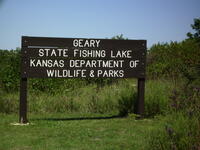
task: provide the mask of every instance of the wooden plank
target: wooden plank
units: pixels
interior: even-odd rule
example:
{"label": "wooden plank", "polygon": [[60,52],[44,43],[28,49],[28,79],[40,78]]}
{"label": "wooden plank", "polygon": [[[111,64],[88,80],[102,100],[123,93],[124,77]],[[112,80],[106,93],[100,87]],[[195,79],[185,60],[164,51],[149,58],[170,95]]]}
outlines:
{"label": "wooden plank", "polygon": [[[75,69],[71,68],[72,69],[60,69],[50,68],[48,69],[42,68],[38,69],[36,69],[26,70],[28,71],[24,73],[23,72],[22,77],[31,78],[57,78],[55,77],[62,78],[81,78],[80,73],[79,76],[72,76],[73,73],[79,72],[82,70],[86,70],[85,73],[86,77],[84,75],[83,78],[96,78],[94,77],[105,78],[143,78],[145,77],[145,73],[143,70],[139,70],[135,69],[135,70],[120,69],[96,69],[98,68],[90,69],[82,69],[84,68],[78,69],[79,68]],[[59,74],[59,76],[54,76],[56,75],[50,76],[48,76],[47,71],[50,72],[50,70]],[[119,70],[123,70],[124,72],[124,76],[118,76],[120,72],[119,71]],[[95,71],[93,77],[90,76],[90,73],[93,69]],[[103,71],[102,75],[101,72],[98,77],[97,75],[97,71],[99,70]],[[104,74],[108,73],[111,72],[108,77]],[[70,76],[66,75],[64,74],[70,74]],[[116,72],[116,74],[114,75],[111,74],[115,74],[113,72]],[[111,71],[108,70],[113,70]],[[105,72],[106,70],[106,73]]]}
{"label": "wooden plank", "polygon": [[[138,58],[132,59],[122,59],[118,60],[112,59],[97,59],[99,60],[93,59],[55,59],[43,58],[43,59],[36,57],[38,58],[31,58],[27,59],[23,58],[23,66],[25,71],[33,69],[35,70],[38,69],[52,69],[50,68],[57,69],[73,69],[75,68],[80,69],[84,68],[89,69],[95,69],[97,68],[102,69],[107,68],[114,69],[119,68],[129,70],[131,71],[136,69],[139,70],[144,70],[145,66],[145,61],[141,61],[141,59],[136,59]],[[134,68],[134,64],[136,65]]]}
{"label": "wooden plank", "polygon": [[[98,48],[128,48],[126,49],[133,48],[142,48],[145,46],[146,40],[121,40],[103,39],[95,39],[79,38],[62,38],[44,37],[37,37],[23,36],[23,41],[25,46],[37,46],[44,47],[42,46],[51,47],[60,47],[58,48],[67,47],[75,47],[73,46],[73,42],[75,39],[79,39],[84,41],[81,43],[83,43],[87,40],[100,40],[100,44]],[[86,45],[85,48],[87,47]]]}
{"label": "wooden plank", "polygon": [[[139,77],[141,78],[145,77],[145,62],[138,62],[137,67],[131,69],[129,65],[131,60],[125,59],[127,60],[84,60],[82,61],[86,61],[90,62],[91,65],[93,61],[97,63],[95,65],[90,67],[86,65],[81,65],[81,62],[82,60],[70,59],[72,60],[58,60],[34,58],[26,59],[24,57],[23,64],[23,70],[21,73],[22,77],[26,77],[27,78],[31,77],[33,78],[35,77],[40,78],[38,77],[44,78],[48,77],[47,74],[47,70],[59,70],[60,72],[64,70],[71,70],[69,71],[77,70],[81,70],[86,69],[87,71],[87,77],[89,77],[88,75],[91,70],[115,70],[123,70],[124,72],[124,76],[120,78],[123,78]],[[56,65],[56,67],[48,67],[48,62],[55,62],[53,61],[57,62],[62,61],[63,63],[63,67],[60,67]],[[111,68],[108,64],[107,68],[102,66],[103,63],[102,62],[111,62]],[[118,63],[118,66],[114,66],[113,68],[112,62],[119,62],[121,61],[123,63]],[[36,66],[37,62],[38,60],[41,64],[41,61],[44,61],[44,65],[42,65]],[[77,63],[73,63],[79,65],[74,67],[72,66],[70,66],[70,62],[73,62],[72,61]],[[30,64],[30,60],[35,63],[31,63],[31,66]],[[98,63],[98,61],[102,61],[101,63]]]}
{"label": "wooden plank", "polygon": [[[123,49],[125,48],[118,49],[120,48],[111,49],[103,48],[105,49],[91,48],[78,48],[68,47],[63,49],[59,48],[46,48],[40,47],[42,48],[26,48],[26,49],[22,51],[22,57],[28,58],[32,57],[45,58],[59,59],[64,58],[70,58],[95,59],[132,59],[136,58],[145,59],[145,57],[146,49],[142,48],[138,49],[134,48],[130,49]],[[120,58],[119,56],[116,56],[125,52],[126,53],[128,53],[128,57],[124,57]]]}

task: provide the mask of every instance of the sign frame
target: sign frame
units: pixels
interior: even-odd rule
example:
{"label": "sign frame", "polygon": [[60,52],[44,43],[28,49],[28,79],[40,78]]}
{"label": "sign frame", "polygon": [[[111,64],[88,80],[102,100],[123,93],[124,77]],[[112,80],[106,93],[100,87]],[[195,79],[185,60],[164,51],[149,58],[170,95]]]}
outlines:
{"label": "sign frame", "polygon": [[[70,42],[71,41],[75,39],[79,39],[88,40],[84,38],[63,38],[43,37],[22,36],[21,43],[21,65],[20,86],[20,92],[19,113],[19,122],[22,123],[28,123],[27,114],[27,86],[28,78],[36,77],[34,76],[29,76],[29,74],[30,68],[27,68],[27,57],[30,57],[27,51],[33,48],[44,48],[42,47],[49,48],[60,47],[64,47],[68,46],[66,41]],[[145,40],[121,40],[101,39],[97,39],[104,41],[102,48],[106,47],[115,49],[116,48],[123,48],[122,43],[127,43],[124,48],[130,48],[130,46],[133,47],[137,47],[137,49],[142,49],[141,52],[142,64],[140,74],[136,75],[133,74],[133,77],[138,79],[137,86],[137,92],[138,92],[137,96],[137,100],[135,106],[135,113],[142,117],[144,113],[144,103],[145,83],[145,78],[146,58],[146,45],[147,41]],[[38,77],[41,78],[45,78],[45,76],[41,76],[44,74],[40,74],[42,75]],[[135,45],[133,44],[131,43],[135,43]],[[90,40],[92,39],[87,39]]]}

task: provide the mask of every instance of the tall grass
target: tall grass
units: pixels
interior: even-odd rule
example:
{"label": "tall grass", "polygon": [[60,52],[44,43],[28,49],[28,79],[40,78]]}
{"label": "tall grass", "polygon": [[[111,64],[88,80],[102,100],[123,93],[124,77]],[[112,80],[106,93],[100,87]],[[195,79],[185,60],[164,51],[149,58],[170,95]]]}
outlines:
{"label": "tall grass", "polygon": [[18,93],[6,93],[0,92],[0,113],[14,113],[18,112],[19,107],[17,106],[19,106],[18,103],[19,96]]}
{"label": "tall grass", "polygon": [[37,96],[34,95],[34,93],[30,93],[28,98],[29,102],[30,112],[79,112],[86,113],[90,112],[91,113],[99,113],[118,112],[121,99],[125,96],[131,100],[132,101],[134,101],[134,99],[130,99],[131,94],[129,93],[134,93],[135,86],[131,86],[136,84],[134,80],[123,80],[115,84],[109,85],[99,88],[97,85],[93,84],[86,86],[87,87],[76,88],[72,91],[69,91],[61,94],[61,93],[53,95],[49,95],[46,93],[42,93]]}
{"label": "tall grass", "polygon": [[[58,112],[67,113],[71,112],[92,113],[101,113],[118,112],[120,115],[125,116],[129,114],[134,112],[134,105],[137,98],[137,84],[136,80],[130,79],[122,79],[115,83],[110,85],[106,85],[102,87],[99,87],[95,84],[91,84],[84,87],[77,87],[72,90],[61,90],[62,92],[53,93],[41,92],[34,92],[30,90],[28,94],[28,111],[32,113],[41,113]],[[170,92],[172,85],[170,82],[164,81],[155,81],[151,80],[146,82],[145,105],[145,116],[153,116],[157,114],[163,114],[167,110],[168,102],[168,96]],[[19,93],[4,93],[0,98],[0,112],[7,113],[18,113],[19,97]]]}
{"label": "tall grass", "polygon": [[192,116],[183,112],[175,112],[177,113],[172,113],[163,118],[163,116],[159,118],[162,125],[162,128],[158,129],[156,129],[150,133],[149,138],[149,144],[147,149],[152,150],[199,150],[200,146],[200,122],[198,118],[200,116]]}
{"label": "tall grass", "polygon": [[160,114],[165,114],[169,109],[169,97],[173,88],[174,88],[174,84],[172,82],[165,80],[147,80],[146,84],[145,93],[145,116],[147,117],[151,117]]}

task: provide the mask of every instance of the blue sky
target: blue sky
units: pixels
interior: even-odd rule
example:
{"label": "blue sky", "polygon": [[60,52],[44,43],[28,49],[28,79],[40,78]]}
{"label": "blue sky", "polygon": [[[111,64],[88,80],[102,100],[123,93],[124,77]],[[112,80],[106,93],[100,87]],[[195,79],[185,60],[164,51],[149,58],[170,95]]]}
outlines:
{"label": "blue sky", "polygon": [[66,37],[71,38],[110,38],[116,35],[122,34],[129,39],[146,39],[148,43],[148,47],[155,43],[161,42],[180,41],[186,38],[186,33],[192,30],[190,26],[193,22],[194,18],[200,17],[200,12],[199,8],[200,4],[200,0],[0,0],[0,49],[15,49],[16,47],[20,47],[21,35],[32,36]]}

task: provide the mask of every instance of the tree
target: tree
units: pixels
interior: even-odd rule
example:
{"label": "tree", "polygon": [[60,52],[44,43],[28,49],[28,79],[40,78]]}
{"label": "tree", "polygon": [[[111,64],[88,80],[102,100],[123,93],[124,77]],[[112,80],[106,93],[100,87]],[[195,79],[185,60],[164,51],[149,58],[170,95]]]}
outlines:
{"label": "tree", "polygon": [[191,34],[193,33],[189,32],[188,31],[187,35],[189,39],[194,39],[198,41],[199,43],[200,41],[200,18],[195,18],[194,20],[194,24],[191,25],[192,29],[195,30],[195,33]]}
{"label": "tree", "polygon": [[111,38],[111,39],[118,40],[128,40],[128,38],[126,38],[122,35],[124,34],[119,34],[121,35],[117,35]]}

